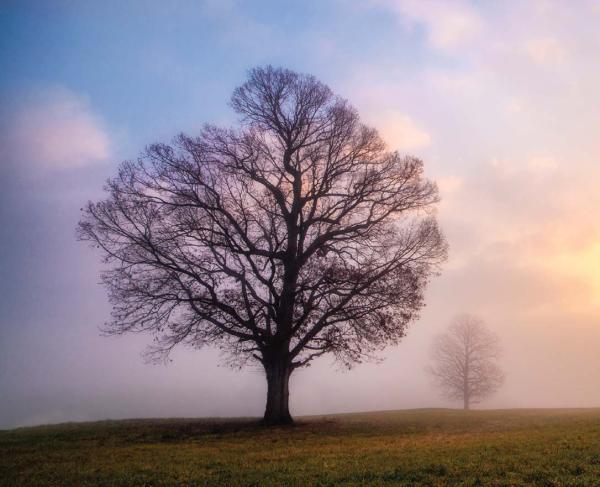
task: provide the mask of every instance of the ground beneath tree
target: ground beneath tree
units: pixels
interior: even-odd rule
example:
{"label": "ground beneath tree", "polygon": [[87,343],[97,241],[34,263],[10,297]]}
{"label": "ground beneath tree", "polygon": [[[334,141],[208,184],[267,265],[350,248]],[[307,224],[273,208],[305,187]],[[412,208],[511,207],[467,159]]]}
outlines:
{"label": "ground beneath tree", "polygon": [[563,410],[513,410],[491,411],[413,410],[300,418],[298,425],[286,428],[260,428],[254,420],[171,419],[108,421],[45,426],[0,432],[0,486],[7,486],[252,486],[362,485],[493,486],[600,486],[600,409]]}

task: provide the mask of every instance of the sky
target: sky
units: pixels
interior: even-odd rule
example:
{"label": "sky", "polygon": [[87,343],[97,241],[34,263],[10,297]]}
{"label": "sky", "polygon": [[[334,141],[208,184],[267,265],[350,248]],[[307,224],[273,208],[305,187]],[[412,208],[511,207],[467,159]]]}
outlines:
{"label": "sky", "polygon": [[449,259],[427,290],[427,305],[400,345],[381,351],[379,362],[359,365],[348,372],[325,357],[291,376],[291,410],[294,415],[405,408],[461,406],[440,396],[425,373],[434,337],[443,331],[455,315],[464,312],[478,314],[502,341],[506,385],[479,407],[600,407],[600,65],[597,61],[600,44],[600,1],[320,0],[298,2],[222,0],[194,1],[4,1],[0,5],[0,248],[0,428],[64,421],[135,417],[261,416],[267,387],[259,369],[232,370],[223,364],[216,350],[176,350],[169,365],[149,365],[141,358],[150,336],[103,337],[99,332],[110,311],[104,289],[99,284],[100,256],[74,237],[83,204],[102,198],[104,182],[123,160],[135,158],[147,143],[167,141],[180,132],[193,134],[206,122],[227,126],[237,123],[228,101],[233,89],[244,81],[248,68],[269,64],[315,75],[357,108],[365,122],[378,129],[391,149],[423,158],[427,175],[439,184],[441,199],[437,216],[450,245]]}

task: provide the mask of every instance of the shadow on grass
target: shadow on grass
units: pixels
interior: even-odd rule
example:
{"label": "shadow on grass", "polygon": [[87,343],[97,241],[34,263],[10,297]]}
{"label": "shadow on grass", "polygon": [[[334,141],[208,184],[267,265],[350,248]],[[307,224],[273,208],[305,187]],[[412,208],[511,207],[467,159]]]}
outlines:
{"label": "shadow on grass", "polygon": [[84,441],[95,442],[99,444],[129,444],[162,443],[205,441],[226,438],[245,438],[265,436],[316,434],[337,429],[338,422],[334,420],[300,420],[288,425],[264,425],[259,418],[207,418],[195,419],[191,418],[155,419],[105,420],[93,422],[67,423],[29,427],[0,431],[0,444],[16,444]]}

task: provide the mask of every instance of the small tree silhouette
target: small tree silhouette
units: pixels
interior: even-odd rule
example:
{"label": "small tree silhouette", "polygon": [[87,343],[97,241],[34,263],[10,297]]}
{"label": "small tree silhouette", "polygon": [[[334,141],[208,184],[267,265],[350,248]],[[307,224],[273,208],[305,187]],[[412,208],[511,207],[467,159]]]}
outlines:
{"label": "small tree silhouette", "polygon": [[449,399],[461,399],[465,409],[496,392],[504,380],[504,374],[496,362],[500,354],[500,345],[497,336],[487,329],[481,319],[475,316],[464,314],[454,319],[447,332],[437,337],[434,343],[432,354],[433,363],[427,370],[433,378],[435,383]]}

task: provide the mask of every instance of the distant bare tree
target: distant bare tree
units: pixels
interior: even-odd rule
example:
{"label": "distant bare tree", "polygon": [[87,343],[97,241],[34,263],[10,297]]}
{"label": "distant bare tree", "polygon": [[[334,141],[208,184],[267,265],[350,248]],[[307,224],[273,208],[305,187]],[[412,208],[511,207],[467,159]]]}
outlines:
{"label": "distant bare tree", "polygon": [[156,144],[149,147],[137,161],[123,162],[117,176],[107,182],[108,199],[87,205],[79,226],[79,236],[101,249],[109,269],[102,275],[113,306],[112,321],[105,326],[108,333],[149,332],[154,335],[153,356],[162,358],[178,344],[219,346],[239,366],[254,360],[264,368],[268,384],[265,423],[291,423],[288,405],[288,380],[294,370],[329,352],[346,366],[369,357],[377,349],[400,340],[422,306],[424,287],[446,255],[446,246],[433,214],[438,197],[436,185],[424,178],[422,161],[387,151],[376,131],[362,124],[355,109],[312,76],[268,67],[250,70],[249,79],[232,94],[231,105],[241,118],[237,130],[206,126],[197,137],[180,135],[172,145]]}
{"label": "distant bare tree", "polygon": [[497,336],[486,328],[482,320],[474,316],[466,314],[456,317],[447,332],[437,337],[434,343],[432,356],[433,364],[427,370],[433,377],[435,383],[449,399],[461,399],[465,409],[487,397],[497,391],[504,381],[504,374],[496,362],[500,354],[500,345]]}

